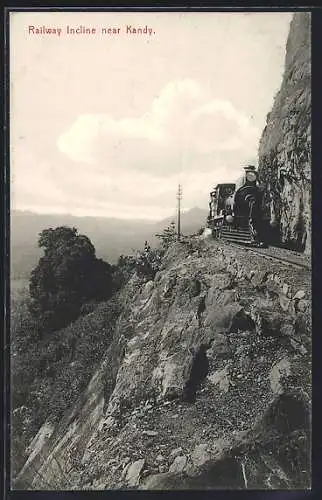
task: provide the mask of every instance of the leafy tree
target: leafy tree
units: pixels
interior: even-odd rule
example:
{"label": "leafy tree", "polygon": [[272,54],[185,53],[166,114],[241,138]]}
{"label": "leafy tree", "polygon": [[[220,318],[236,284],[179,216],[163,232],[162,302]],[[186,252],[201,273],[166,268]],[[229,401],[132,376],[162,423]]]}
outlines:
{"label": "leafy tree", "polygon": [[31,300],[31,313],[37,318],[41,332],[49,332],[64,327],[79,316],[82,305],[93,300],[101,301],[109,298],[112,292],[112,266],[95,256],[95,249],[88,237],[78,234],[77,229],[63,226],[55,229],[50,228],[42,231],[39,236],[38,245],[44,250],[44,254],[41,258],[36,268],[32,271],[29,288]]}

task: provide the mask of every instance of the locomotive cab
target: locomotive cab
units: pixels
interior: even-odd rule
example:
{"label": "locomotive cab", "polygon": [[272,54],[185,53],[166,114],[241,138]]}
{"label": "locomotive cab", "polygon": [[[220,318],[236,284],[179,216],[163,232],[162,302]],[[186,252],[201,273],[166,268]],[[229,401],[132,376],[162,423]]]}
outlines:
{"label": "locomotive cab", "polygon": [[212,229],[215,229],[221,226],[227,214],[232,214],[233,210],[233,196],[235,189],[235,184],[229,183],[217,184],[214,190],[210,193],[209,214],[208,218],[209,224]]}

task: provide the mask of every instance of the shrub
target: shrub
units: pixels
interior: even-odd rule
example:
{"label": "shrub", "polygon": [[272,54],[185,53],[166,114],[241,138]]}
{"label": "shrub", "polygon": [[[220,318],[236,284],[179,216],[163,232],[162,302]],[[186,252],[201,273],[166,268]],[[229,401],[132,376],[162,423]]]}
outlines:
{"label": "shrub", "polygon": [[157,249],[152,249],[146,242],[144,250],[138,253],[136,260],[136,271],[137,275],[141,278],[154,279],[155,274],[157,273],[160,268],[161,262],[161,252]]}
{"label": "shrub", "polygon": [[178,234],[175,227],[175,223],[172,221],[168,227],[164,229],[162,233],[160,233],[156,234],[160,241],[160,249],[163,254],[167,249],[168,249],[171,244],[177,240],[178,236]]}

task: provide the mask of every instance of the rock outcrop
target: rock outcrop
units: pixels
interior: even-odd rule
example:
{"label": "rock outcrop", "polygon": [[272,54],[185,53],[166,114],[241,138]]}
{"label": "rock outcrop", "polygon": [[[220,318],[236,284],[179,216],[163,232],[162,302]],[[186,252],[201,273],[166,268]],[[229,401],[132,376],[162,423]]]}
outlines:
{"label": "rock outcrop", "polygon": [[289,36],[287,42],[284,74],[281,88],[275,98],[272,110],[267,117],[267,123],[262,135],[259,148],[259,171],[261,179],[269,195],[267,202],[271,216],[271,223],[274,229],[276,239],[280,239],[287,247],[308,253],[311,251],[311,17],[310,13],[301,12],[294,14],[291,22]]}
{"label": "rock outcrop", "polygon": [[69,409],[62,420],[38,446],[16,480],[15,489],[163,489],[255,488],[260,489],[310,488],[311,350],[310,272],[268,261],[243,249],[233,249],[218,242],[191,238],[174,244],[164,257],[162,267],[153,280],[144,283],[134,276],[123,291],[123,311],[118,320],[110,346],[77,406]]}

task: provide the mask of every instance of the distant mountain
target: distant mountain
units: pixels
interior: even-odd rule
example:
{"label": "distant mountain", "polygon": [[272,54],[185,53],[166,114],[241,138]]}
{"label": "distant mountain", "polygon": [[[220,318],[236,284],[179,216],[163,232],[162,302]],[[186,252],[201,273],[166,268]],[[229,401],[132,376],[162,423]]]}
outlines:
{"label": "distant mountain", "polygon": [[[28,276],[37,263],[41,255],[41,250],[37,247],[38,235],[44,229],[65,225],[77,228],[80,233],[84,234],[90,238],[96,249],[97,256],[111,263],[115,263],[121,254],[125,255],[142,248],[146,239],[153,246],[157,241],[155,234],[167,227],[175,217],[165,219],[160,221],[138,220],[132,220],[98,217],[78,217],[67,214],[38,214],[28,211],[12,211],[11,216],[11,278],[16,279]],[[192,234],[206,224],[207,211],[196,207],[181,214],[181,227],[183,234]]]}
{"label": "distant mountain", "polygon": [[[205,225],[205,222],[208,215],[208,211],[199,207],[195,207],[181,214],[181,229],[183,233],[188,235],[193,233],[200,229],[201,227]],[[159,230],[163,228],[168,226],[172,221],[176,221],[176,217],[168,218],[156,223],[155,225]]]}

